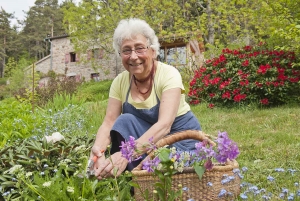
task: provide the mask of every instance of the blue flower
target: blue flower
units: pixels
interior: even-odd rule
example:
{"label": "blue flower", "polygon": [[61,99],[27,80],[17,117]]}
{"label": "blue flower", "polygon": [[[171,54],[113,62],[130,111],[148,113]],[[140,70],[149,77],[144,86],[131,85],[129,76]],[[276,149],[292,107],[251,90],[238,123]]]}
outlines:
{"label": "blue flower", "polygon": [[249,171],[248,170],[248,168],[246,167],[242,167],[242,171],[245,172]]}
{"label": "blue flower", "polygon": [[241,199],[246,200],[248,199],[248,197],[245,193],[241,193],[243,194],[240,194]]}
{"label": "blue flower", "polygon": [[295,181],[294,186],[299,186],[299,184],[300,183],[296,182]]}
{"label": "blue flower", "polygon": [[190,189],[187,187],[183,187],[182,190],[184,191],[188,191]]}
{"label": "blue flower", "polygon": [[288,194],[289,190],[286,188],[282,188],[282,191],[281,192],[285,194]]}
{"label": "blue flower", "polygon": [[288,197],[288,201],[290,201],[294,200],[294,194],[292,193],[290,193]]}
{"label": "blue flower", "polygon": [[208,182],[207,185],[211,187],[214,185],[210,182]]}
{"label": "blue flower", "polygon": [[275,168],[275,171],[278,172],[283,172],[286,171],[282,168]]}
{"label": "blue flower", "polygon": [[276,179],[275,178],[269,175],[267,178],[270,182],[272,182]]}
{"label": "blue flower", "polygon": [[224,196],[225,196],[227,191],[225,189],[221,189],[219,195],[218,193],[218,197],[220,197],[220,198]]}

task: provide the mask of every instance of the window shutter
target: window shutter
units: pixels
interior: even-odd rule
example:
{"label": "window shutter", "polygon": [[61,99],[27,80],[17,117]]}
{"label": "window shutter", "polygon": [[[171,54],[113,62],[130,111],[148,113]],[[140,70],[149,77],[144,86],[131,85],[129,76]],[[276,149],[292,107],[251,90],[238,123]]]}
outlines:
{"label": "window shutter", "polygon": [[103,59],[104,55],[104,50],[103,49],[99,49],[99,57],[97,58],[102,59]]}
{"label": "window shutter", "polygon": [[78,62],[80,61],[80,55],[76,53],[75,57],[75,61]]}
{"label": "window shutter", "polygon": [[70,59],[70,54],[68,53],[66,54],[65,55],[65,64],[68,64]]}
{"label": "window shutter", "polygon": [[87,55],[87,60],[90,60],[91,59],[92,51],[90,50],[88,50]]}

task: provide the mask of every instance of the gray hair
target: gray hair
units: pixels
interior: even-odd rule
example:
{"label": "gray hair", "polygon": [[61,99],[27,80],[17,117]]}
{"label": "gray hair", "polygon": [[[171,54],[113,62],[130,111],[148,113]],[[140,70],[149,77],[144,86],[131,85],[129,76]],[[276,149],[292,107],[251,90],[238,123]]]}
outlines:
{"label": "gray hair", "polygon": [[155,56],[159,55],[159,51],[160,45],[158,39],[158,37],[156,36],[154,31],[146,21],[136,18],[131,18],[127,19],[124,19],[120,21],[116,29],[115,30],[113,37],[113,47],[118,55],[120,51],[123,40],[130,39],[131,39],[135,36],[140,34],[146,37],[149,43],[149,47],[153,49],[154,50],[156,54]]}

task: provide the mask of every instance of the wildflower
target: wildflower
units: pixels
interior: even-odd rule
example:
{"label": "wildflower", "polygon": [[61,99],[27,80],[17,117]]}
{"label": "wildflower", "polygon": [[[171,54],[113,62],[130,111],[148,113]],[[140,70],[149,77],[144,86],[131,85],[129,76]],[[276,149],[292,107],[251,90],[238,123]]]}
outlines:
{"label": "wildflower", "polygon": [[189,199],[186,201],[196,201],[193,199]]}
{"label": "wildflower", "polygon": [[218,142],[218,152],[216,155],[217,162],[224,163],[229,159],[231,160],[236,158],[238,156],[239,152],[239,150],[236,143],[229,139],[227,132],[219,132],[218,137],[216,141]]}
{"label": "wildflower", "polygon": [[211,187],[214,185],[210,182],[208,182],[207,185]]}
{"label": "wildflower", "polygon": [[41,174],[42,176],[46,174],[44,172],[40,172],[40,176]]}
{"label": "wildflower", "polygon": [[182,190],[184,191],[188,191],[190,189],[187,187],[183,187]]}
{"label": "wildflower", "polygon": [[289,171],[293,176],[296,171],[297,170],[292,169],[288,169],[288,173]]}
{"label": "wildflower", "polygon": [[74,187],[67,186],[67,192],[72,193],[74,193]]}
{"label": "wildflower", "polygon": [[282,193],[287,194],[288,194],[288,189],[286,188],[282,188]]}
{"label": "wildflower", "polygon": [[297,192],[297,196],[300,197],[300,188]]}
{"label": "wildflower", "polygon": [[236,174],[240,173],[240,169],[236,168],[235,169],[234,168],[232,172],[235,174]]}
{"label": "wildflower", "polygon": [[248,168],[246,167],[242,167],[242,171],[245,172],[249,171],[248,170]]}
{"label": "wildflower", "polygon": [[278,172],[283,172],[286,171],[282,168],[275,168],[275,171]]}
{"label": "wildflower", "polygon": [[50,187],[52,182],[50,181],[43,183],[43,187]]}
{"label": "wildflower", "polygon": [[143,162],[142,165],[142,169],[147,170],[149,172],[154,172],[154,167],[158,166],[159,162],[160,164],[160,159],[157,157],[156,156],[153,160],[149,159]]}
{"label": "wildflower", "polygon": [[284,199],[285,195],[284,193],[280,193],[279,196],[279,198]]}
{"label": "wildflower", "polygon": [[272,182],[276,179],[275,178],[269,175],[267,178],[267,181],[268,179],[271,183]]}
{"label": "wildflower", "polygon": [[240,194],[241,199],[246,200],[248,199],[248,197],[245,193],[241,193],[243,194]]}
{"label": "wildflower", "polygon": [[129,139],[129,141],[125,142],[122,141],[121,144],[120,149],[121,147],[121,152],[123,157],[127,159],[129,162],[130,164],[133,161],[138,160],[133,156],[136,149],[136,143],[133,136],[130,136]]}
{"label": "wildflower", "polygon": [[221,189],[219,195],[218,193],[218,197],[220,197],[220,198],[224,196],[225,196],[227,191],[225,189]]}
{"label": "wildflower", "polygon": [[48,164],[44,164],[44,168],[50,167],[48,165]]}
{"label": "wildflower", "polygon": [[22,165],[16,165],[12,167],[8,170],[4,172],[6,173],[13,174],[17,174],[18,172],[23,170],[23,169]]}
{"label": "wildflower", "polygon": [[296,182],[295,181],[294,186],[299,186],[299,184],[300,183]]}
{"label": "wildflower", "polygon": [[288,201],[290,201],[294,200],[294,195],[295,194],[291,193],[290,194],[288,197]]}

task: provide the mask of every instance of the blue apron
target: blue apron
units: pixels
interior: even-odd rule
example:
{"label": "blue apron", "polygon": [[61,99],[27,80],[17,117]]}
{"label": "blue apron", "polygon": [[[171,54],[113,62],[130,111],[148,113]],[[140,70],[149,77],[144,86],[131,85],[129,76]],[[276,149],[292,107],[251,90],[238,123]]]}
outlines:
{"label": "blue apron", "polygon": [[[128,101],[128,97],[130,92],[131,82],[126,96],[126,99],[122,106],[122,113],[116,120],[114,124],[110,133],[111,137],[112,144],[111,153],[112,154],[120,150],[121,141],[129,141],[129,136],[133,136],[136,140],[140,137],[154,124],[158,121],[160,101],[155,90],[155,82],[154,85],[154,90],[157,100],[157,104],[153,107],[149,109],[137,109],[132,105]],[[171,129],[170,134],[186,130],[201,130],[200,124],[197,119],[191,111],[186,113],[186,114],[176,117],[172,125]],[[186,151],[195,149],[195,143],[199,141],[188,139],[172,144],[179,150]]]}

